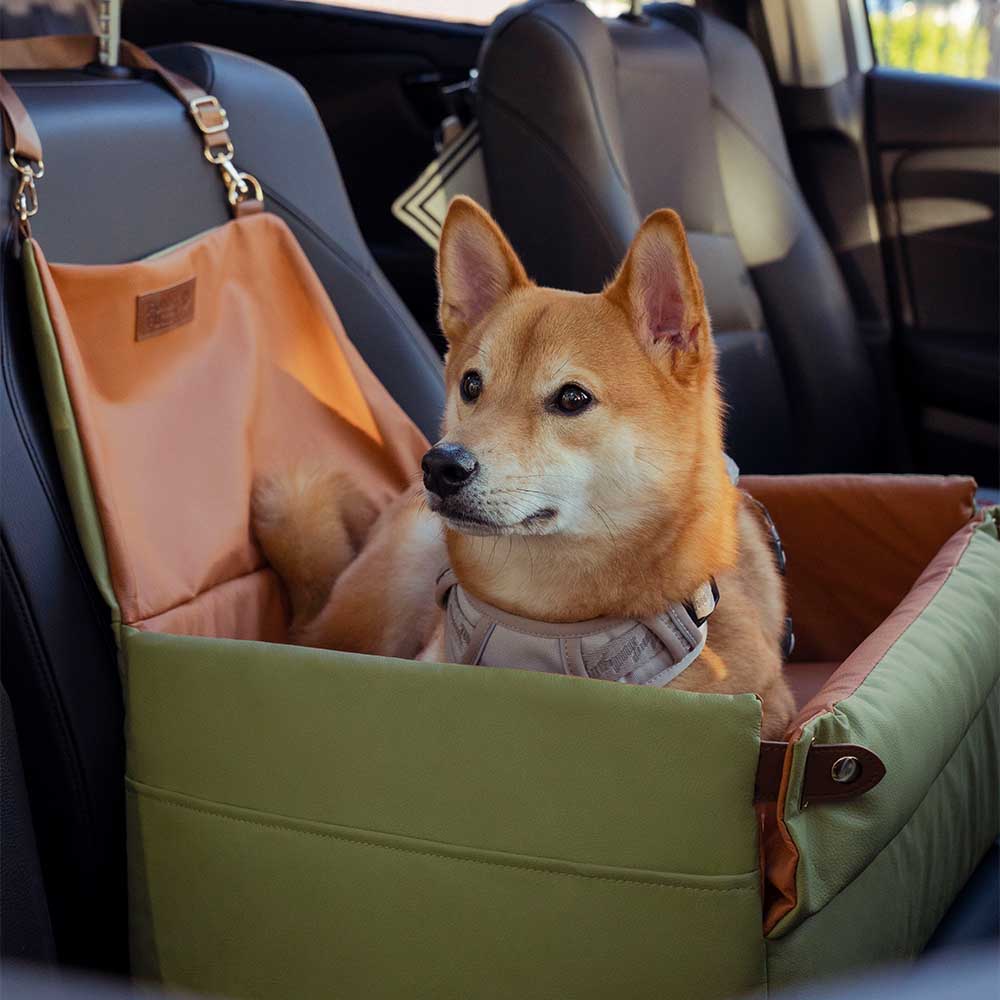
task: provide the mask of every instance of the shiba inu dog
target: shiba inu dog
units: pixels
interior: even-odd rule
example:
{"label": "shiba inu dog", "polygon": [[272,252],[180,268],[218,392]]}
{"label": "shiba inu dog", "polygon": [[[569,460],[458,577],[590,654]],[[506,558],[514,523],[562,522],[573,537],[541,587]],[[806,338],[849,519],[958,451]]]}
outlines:
{"label": "shiba inu dog", "polygon": [[[434,599],[441,568],[449,565],[469,607],[488,608],[523,635],[517,621],[528,619],[556,628],[582,622],[660,622],[654,637],[622,644],[623,626],[613,633],[619,652],[600,661],[606,671],[640,650],[657,651],[674,634],[695,638],[681,669],[656,673],[680,689],[722,693],[755,692],[763,702],[764,738],[779,738],[794,710],[779,651],[786,623],[782,582],[755,510],[729,478],[723,453],[723,407],[716,379],[715,351],[700,281],[678,215],[661,209],[643,222],[614,280],[600,294],[579,294],[535,286],[494,221],[472,201],[458,197],[448,211],[439,249],[440,323],[448,342],[444,435],[423,459],[423,479],[376,517],[340,474],[312,470],[258,484],[254,500],[254,527],[266,556],[288,587],[293,613],[292,640],[308,645],[432,660],[445,658],[446,617]],[[696,615],[664,617],[664,609],[690,608],[691,597],[713,580],[720,598],[707,626]],[[455,625],[465,638],[469,620]]]}

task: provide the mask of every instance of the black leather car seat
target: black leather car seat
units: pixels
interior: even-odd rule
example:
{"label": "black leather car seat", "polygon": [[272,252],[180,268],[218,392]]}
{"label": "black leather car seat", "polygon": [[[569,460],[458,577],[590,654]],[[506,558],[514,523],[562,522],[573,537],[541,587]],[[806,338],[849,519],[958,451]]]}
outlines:
{"label": "black leather car seat", "polygon": [[[13,710],[58,956],[63,962],[113,971],[127,966],[122,698],[108,611],[97,594],[81,553],[61,478],[37,373],[10,218],[11,172],[5,166],[0,183],[0,224],[6,227],[0,258],[3,294],[0,321],[3,378],[2,451],[3,682]],[[225,222],[229,214],[217,172],[202,158],[201,141],[180,103],[157,83],[140,77],[109,78],[82,72],[26,71],[6,74],[33,118],[43,144],[46,163],[33,230],[51,261],[96,263],[135,259]],[[262,181],[268,206],[289,224],[335,302],[347,332],[382,382],[428,435],[435,438],[444,394],[438,356],[374,263],[357,228],[326,133],[306,92],[288,75],[240,55],[183,44],[153,51],[158,60],[196,81],[227,108],[239,165]]]}
{"label": "black leather car seat", "polygon": [[721,376],[730,409],[727,446],[745,471],[862,471],[889,467],[880,402],[870,361],[834,259],[804,201],[792,171],[771,88],[762,60],[749,39],[724,21],[693,8],[672,4],[647,5],[645,20],[602,21],[578,0],[536,0],[501,14],[488,33],[479,63],[479,114],[493,212],[537,281],[561,287],[594,292],[612,275],[643,216],[660,207],[673,207],[683,217],[706,290],[720,354]]}

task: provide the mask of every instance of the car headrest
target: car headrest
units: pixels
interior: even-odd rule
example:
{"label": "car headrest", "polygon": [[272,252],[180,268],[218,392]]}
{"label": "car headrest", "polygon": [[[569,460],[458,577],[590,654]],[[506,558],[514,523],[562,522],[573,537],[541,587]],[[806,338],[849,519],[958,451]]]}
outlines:
{"label": "car headrest", "polygon": [[0,38],[11,39],[42,35],[93,34],[98,31],[97,0],[4,0],[0,7]]}

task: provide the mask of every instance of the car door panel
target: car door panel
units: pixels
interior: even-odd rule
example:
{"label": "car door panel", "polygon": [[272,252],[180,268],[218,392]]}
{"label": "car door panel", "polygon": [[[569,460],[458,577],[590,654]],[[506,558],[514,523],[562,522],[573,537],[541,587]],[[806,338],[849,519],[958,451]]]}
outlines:
{"label": "car door panel", "polygon": [[967,80],[876,67],[868,75],[870,148],[880,197],[880,211],[894,297],[901,369],[906,395],[921,409],[924,431],[942,434],[941,411],[964,419],[945,421],[952,436],[976,439],[981,453],[976,470],[983,477],[996,468],[996,435],[977,422],[996,425],[998,405],[998,340],[1000,285],[1000,227],[1000,84],[990,80]]}

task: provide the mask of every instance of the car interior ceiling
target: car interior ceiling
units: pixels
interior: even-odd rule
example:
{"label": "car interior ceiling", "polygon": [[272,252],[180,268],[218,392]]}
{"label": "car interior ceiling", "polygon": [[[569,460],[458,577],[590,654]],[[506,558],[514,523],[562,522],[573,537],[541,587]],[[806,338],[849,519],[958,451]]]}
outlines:
{"label": "car interior ceiling", "polygon": [[[532,0],[489,26],[428,20],[287,0],[126,0],[122,35],[215,93],[228,109],[241,155],[263,182],[268,202],[296,233],[365,360],[417,425],[433,440],[443,399],[433,250],[393,216],[388,207],[438,153],[441,124],[449,115],[479,119],[493,211],[536,278],[586,292],[601,285],[643,214],[670,202],[682,210],[709,293],[733,426],[727,441],[746,472],[864,471],[972,474],[986,491],[998,488],[998,334],[1000,175],[996,84],[849,65],[845,76],[822,87],[783,77],[758,0],[651,5],[646,20],[604,23],[575,0]],[[34,364],[20,276],[3,267],[4,482],[3,537],[3,955],[115,972],[127,970],[122,698],[112,637],[76,537]],[[180,241],[225,218],[214,184],[199,175],[176,104],[150,81],[61,71],[11,74],[44,139],[53,168],[37,230],[54,260],[92,263],[132,260]],[[994,848],[934,940],[942,947],[974,940],[995,924],[997,852]],[[93,11],[85,2],[0,12],[0,37],[93,31]],[[611,151],[587,131],[595,92],[622,139]],[[574,108],[574,123],[545,106],[556,92]],[[153,191],[184,190],[168,213]],[[595,62],[610,51],[617,76],[603,78]],[[796,241],[782,245],[782,217],[795,218]],[[664,78],[685,100],[660,106]],[[746,184],[768,193],[763,206],[749,199]],[[728,101],[730,117],[722,122],[711,109]],[[639,71],[653,66],[655,87]]]}

